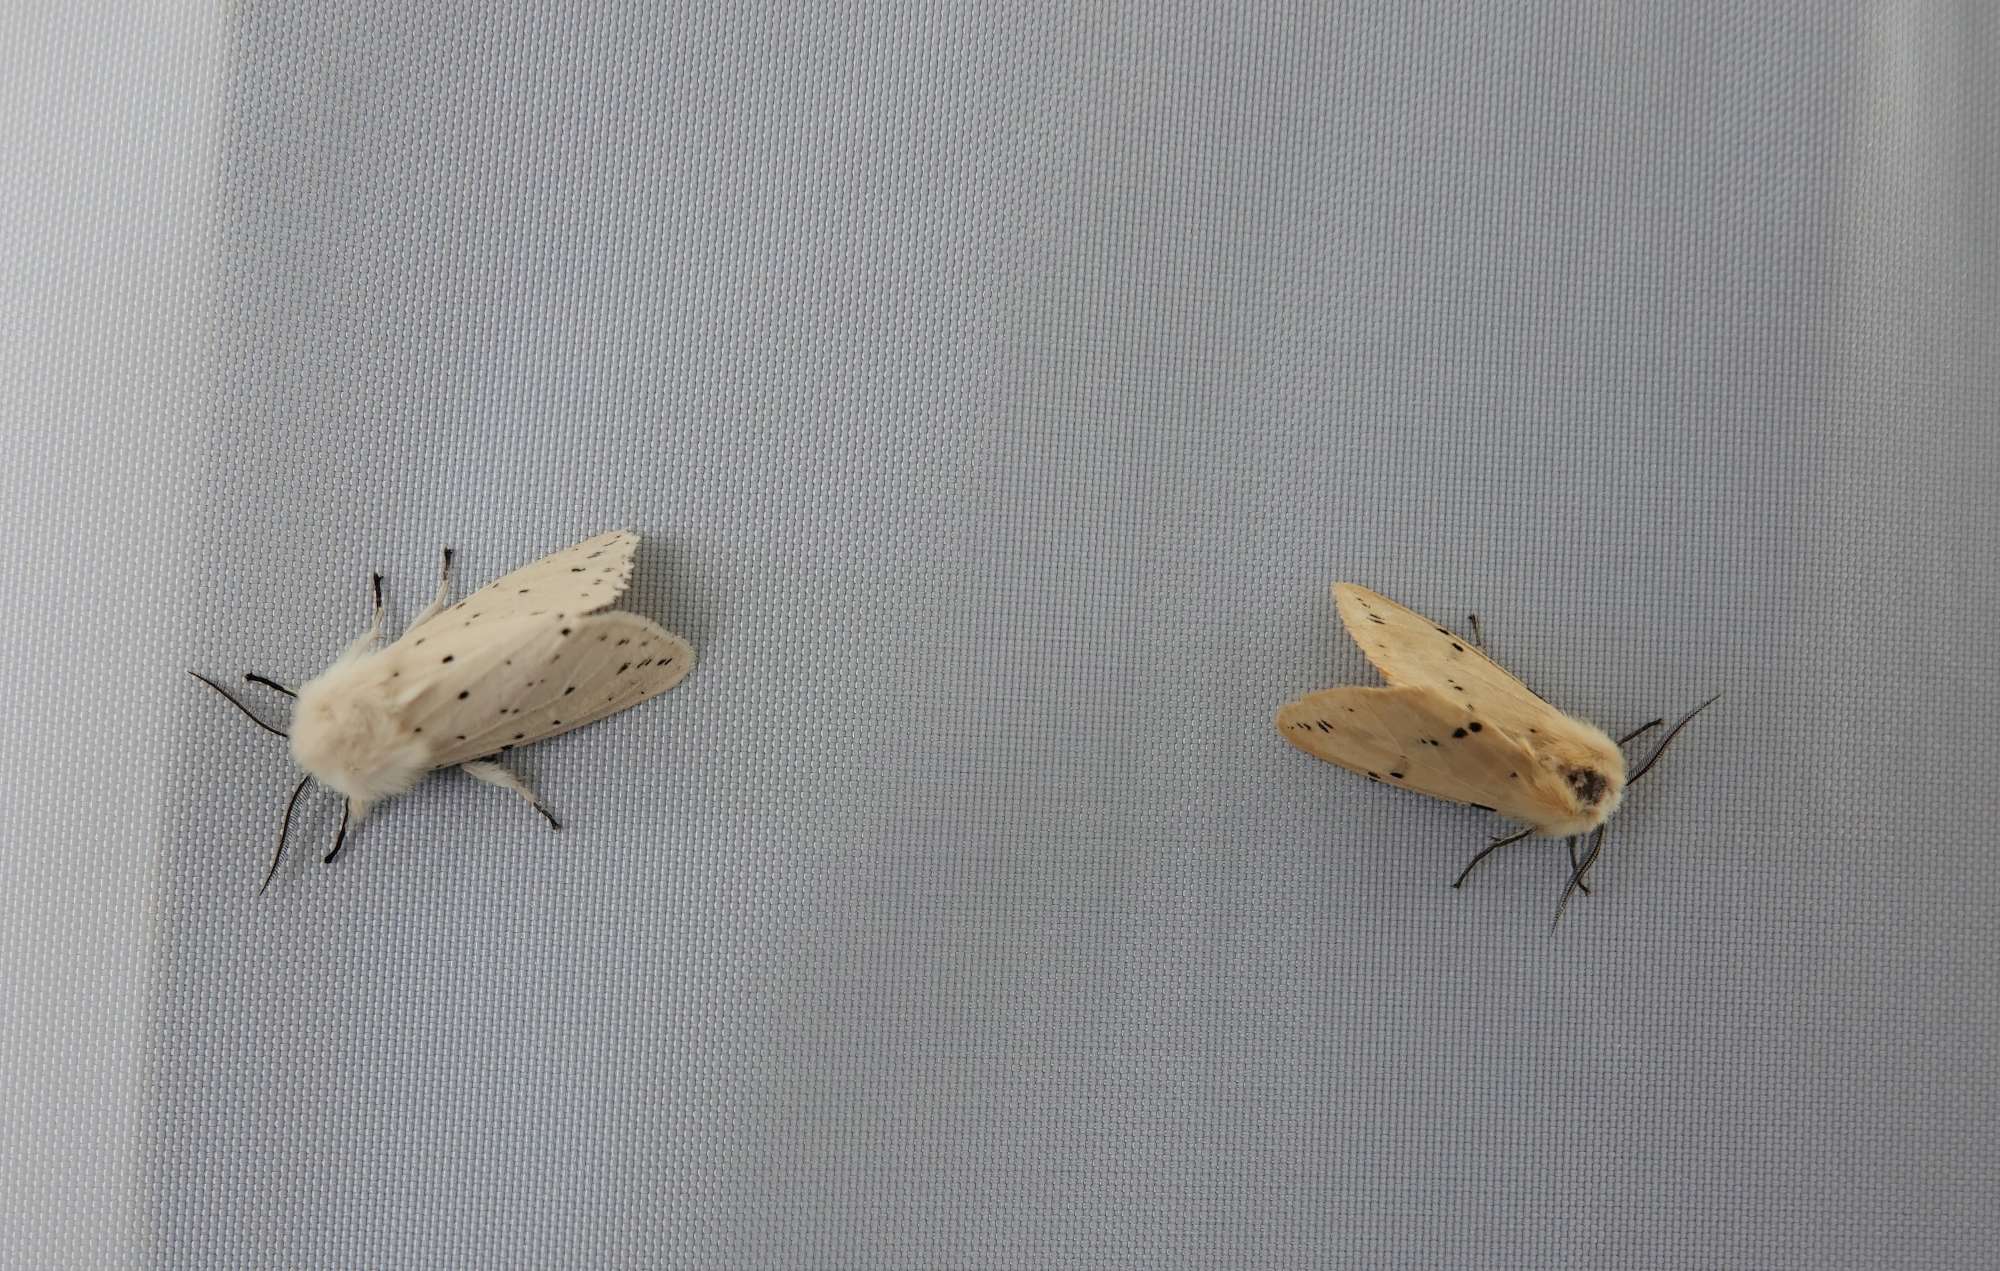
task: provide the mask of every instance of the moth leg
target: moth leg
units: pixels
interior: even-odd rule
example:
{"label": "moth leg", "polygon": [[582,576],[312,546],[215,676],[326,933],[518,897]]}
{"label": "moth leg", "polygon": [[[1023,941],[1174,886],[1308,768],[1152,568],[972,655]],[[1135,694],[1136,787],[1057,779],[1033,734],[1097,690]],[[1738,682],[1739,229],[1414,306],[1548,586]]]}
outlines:
{"label": "moth leg", "polygon": [[481,781],[513,792],[529,802],[536,812],[544,818],[554,830],[561,830],[561,825],[541,803],[532,789],[519,778],[498,764],[487,760],[476,760],[460,765],[462,771]]}
{"label": "moth leg", "polygon": [[1608,824],[1599,826],[1589,850],[1576,874],[1578,887],[1585,895],[1589,895],[1590,891],[1583,881],[1593,867],[1601,852],[1602,845],[1608,831]]}
{"label": "moth leg", "polygon": [[1499,848],[1529,838],[1534,832],[1531,827],[1510,836],[1495,839],[1472,859],[1452,885],[1455,889],[1461,887],[1474,868],[1493,852]]}
{"label": "moth leg", "polygon": [[364,632],[353,640],[341,656],[343,660],[365,652],[381,639],[384,608],[382,593],[382,575],[374,572],[371,576],[371,586],[373,609],[371,624]]}
{"label": "moth leg", "polygon": [[453,553],[451,548],[445,547],[442,553],[442,563],[438,588],[431,602],[410,624],[411,629],[422,625],[434,617],[445,608],[449,597]]}
{"label": "moth leg", "polygon": [[1472,642],[1476,648],[1484,649],[1483,635],[1479,618],[1476,613],[1470,613],[1467,618],[1472,631]]}
{"label": "moth leg", "polygon": [[341,851],[353,809],[352,800],[345,800],[343,804],[343,813],[332,848],[323,859],[324,864],[331,864]]}
{"label": "moth leg", "polygon": [[243,677],[246,682],[257,684],[273,689],[290,698],[297,698],[297,693],[276,681],[257,673],[245,673]]}
{"label": "moth leg", "polygon": [[1635,729],[1618,739],[1616,744],[1621,747],[1637,737],[1664,723],[1664,719],[1656,719]]}
{"label": "moth leg", "polygon": [[1591,894],[1589,888],[1583,882],[1583,874],[1579,871],[1578,860],[1576,853],[1578,839],[1575,835],[1566,840],[1573,880],[1577,889],[1586,895]]}

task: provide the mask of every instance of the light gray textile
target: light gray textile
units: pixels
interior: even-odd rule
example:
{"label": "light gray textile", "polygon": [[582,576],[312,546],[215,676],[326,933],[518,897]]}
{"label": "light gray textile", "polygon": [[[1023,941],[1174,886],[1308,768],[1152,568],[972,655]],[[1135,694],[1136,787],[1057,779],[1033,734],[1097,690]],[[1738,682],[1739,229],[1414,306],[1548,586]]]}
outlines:
{"label": "light gray textile", "polygon": [[[967,1268],[1526,1266],[1963,1267],[1999,1247],[1996,730],[2000,37],[1990,5],[771,5],[11,8],[5,22],[4,370],[9,791],[0,930],[0,1263],[13,1266]],[[458,546],[468,584],[613,526],[645,533],[629,604],[692,639],[702,665],[675,694],[519,758],[568,828],[554,836],[513,797],[450,774],[379,810],[326,869],[334,800],[309,793],[271,893],[255,896],[292,768],[282,749],[183,674],[309,676],[363,625],[372,567],[405,617],[428,596],[437,546]],[[1490,820],[1363,782],[1285,747],[1269,716],[1300,691],[1373,676],[1339,629],[1325,588],[1347,577],[1448,621],[1476,608],[1497,656],[1558,703],[1615,731],[1725,693],[1625,805],[1589,896],[1550,934],[1561,847],[1522,844],[1449,891]]]}

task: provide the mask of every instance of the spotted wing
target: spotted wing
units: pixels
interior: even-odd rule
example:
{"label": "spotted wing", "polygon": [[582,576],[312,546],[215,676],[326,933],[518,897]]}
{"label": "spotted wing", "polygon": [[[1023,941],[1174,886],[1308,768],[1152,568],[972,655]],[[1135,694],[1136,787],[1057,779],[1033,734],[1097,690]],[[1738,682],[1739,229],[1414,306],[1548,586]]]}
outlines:
{"label": "spotted wing", "polygon": [[542,558],[496,580],[403,634],[398,643],[420,635],[434,637],[439,631],[458,630],[521,617],[549,617],[561,622],[608,608],[627,589],[639,536],[627,530],[604,533]]}
{"label": "spotted wing", "polygon": [[568,732],[675,688],[694,665],[694,654],[686,640],[644,617],[624,611],[611,611],[579,618],[519,617],[479,626],[468,632],[442,632],[420,647],[413,643],[384,650],[378,671],[396,703],[398,721],[426,740],[434,767],[451,766]]}
{"label": "spotted wing", "polygon": [[1279,709],[1276,727],[1289,742],[1307,753],[1384,783],[1449,801],[1476,806],[1530,824],[1540,824],[1569,808],[1560,791],[1546,787],[1552,778],[1521,743],[1500,726],[1474,718],[1453,695],[1418,686],[1378,688],[1342,686],[1311,693]]}
{"label": "spotted wing", "polygon": [[1336,605],[1347,631],[1388,683],[1428,688],[1460,703],[1489,725],[1497,724],[1519,737],[1527,737],[1555,712],[1554,708],[1465,639],[1381,594],[1353,584],[1340,582],[1332,587]]}

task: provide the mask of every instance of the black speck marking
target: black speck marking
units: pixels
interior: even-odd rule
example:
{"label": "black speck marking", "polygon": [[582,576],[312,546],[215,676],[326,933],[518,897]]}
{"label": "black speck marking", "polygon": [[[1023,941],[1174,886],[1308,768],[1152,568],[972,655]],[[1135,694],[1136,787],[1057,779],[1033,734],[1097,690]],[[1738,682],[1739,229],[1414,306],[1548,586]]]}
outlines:
{"label": "black speck marking", "polygon": [[456,740],[463,741],[467,740],[466,735],[456,735]]}
{"label": "black speck marking", "polygon": [[419,638],[414,641],[413,647],[420,646],[425,642],[425,638]]}
{"label": "black speck marking", "polygon": [[455,660],[455,655],[445,655],[441,660],[441,664],[449,664]]}
{"label": "black speck marking", "polygon": [[1385,625],[1383,619],[1378,616],[1371,613],[1369,616],[1370,621],[1381,625]]}
{"label": "black speck marking", "polygon": [[1463,686],[1453,685],[1454,691],[1462,693],[1466,691]]}
{"label": "black speck marking", "polygon": [[574,686],[565,687],[564,695],[568,695],[574,692]]}
{"label": "black speck marking", "polygon": [[525,735],[522,733],[518,733],[514,735],[515,740],[518,741],[523,739]]}
{"label": "black speck marking", "polygon": [[1366,774],[1370,780],[1379,782],[1380,778],[1375,772],[1370,771]]}
{"label": "black speck marking", "polygon": [[519,589],[517,594],[525,595],[530,593],[530,589],[524,588]]}
{"label": "black speck marking", "polygon": [[1470,731],[1476,733],[1483,730],[1483,726],[1481,722],[1475,720],[1469,723],[1467,727]]}
{"label": "black speck marking", "polygon": [[586,572],[583,567],[571,567],[570,572]]}
{"label": "black speck marking", "polygon": [[461,690],[457,696],[459,700],[466,700],[469,696],[469,690]]}
{"label": "black speck marking", "polygon": [[560,726],[562,723],[562,721],[558,719],[551,719],[551,726]]}
{"label": "black speck marking", "polygon": [[1316,722],[1318,729],[1324,733],[1329,733],[1334,730],[1327,720],[1322,719]]}
{"label": "black speck marking", "polygon": [[1457,739],[1462,739],[1468,735],[1467,730],[1461,727],[1454,730],[1453,737]]}
{"label": "black speck marking", "polygon": [[1463,652],[1463,646],[1455,641],[1451,643],[1454,651]]}
{"label": "black speck marking", "polygon": [[630,669],[631,664],[629,662],[622,665],[619,669],[619,674],[625,673],[626,671]]}
{"label": "black speck marking", "polygon": [[1436,627],[1435,630],[1440,634],[1444,634],[1448,636],[1450,633],[1445,629],[1441,627]]}
{"label": "black speck marking", "polygon": [[400,678],[401,671],[399,670],[392,672],[392,678]]}
{"label": "black speck marking", "polygon": [[561,635],[568,636],[572,634],[572,629],[568,627],[561,628]]}
{"label": "black speck marking", "polygon": [[618,646],[624,646],[630,643],[629,639],[625,638],[621,638],[617,643]]}
{"label": "black speck marking", "polygon": [[1404,779],[1404,773],[1397,771],[1392,771],[1389,775],[1393,778],[1399,780]]}
{"label": "black speck marking", "polygon": [[586,556],[586,559],[594,559],[601,555],[601,551],[591,553]]}

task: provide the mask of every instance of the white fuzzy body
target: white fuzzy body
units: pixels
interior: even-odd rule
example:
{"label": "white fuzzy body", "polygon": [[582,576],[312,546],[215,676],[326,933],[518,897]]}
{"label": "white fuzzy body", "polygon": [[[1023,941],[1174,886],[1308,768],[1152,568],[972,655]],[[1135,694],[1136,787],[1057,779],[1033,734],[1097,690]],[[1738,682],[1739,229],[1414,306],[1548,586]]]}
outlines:
{"label": "white fuzzy body", "polygon": [[319,782],[349,798],[352,816],[362,816],[373,803],[406,792],[434,767],[431,748],[400,715],[397,702],[381,680],[378,653],[343,659],[301,687],[291,720],[290,749],[296,763]]}

